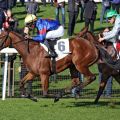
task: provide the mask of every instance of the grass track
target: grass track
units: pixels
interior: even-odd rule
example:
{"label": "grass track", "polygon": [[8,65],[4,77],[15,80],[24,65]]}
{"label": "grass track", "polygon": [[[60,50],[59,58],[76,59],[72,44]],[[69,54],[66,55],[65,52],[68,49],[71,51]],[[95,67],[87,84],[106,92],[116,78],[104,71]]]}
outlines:
{"label": "grass track", "polygon": [[55,103],[54,104],[52,99],[39,99],[39,101],[38,102],[34,102],[30,100],[26,99],[8,99],[5,101],[0,101],[0,120],[119,120],[120,116],[120,104],[119,99],[112,99],[108,100],[108,99],[100,101],[99,105],[94,105],[93,103],[93,99],[87,100],[89,99],[81,99],[77,100],[73,99],[61,99],[59,102]]}

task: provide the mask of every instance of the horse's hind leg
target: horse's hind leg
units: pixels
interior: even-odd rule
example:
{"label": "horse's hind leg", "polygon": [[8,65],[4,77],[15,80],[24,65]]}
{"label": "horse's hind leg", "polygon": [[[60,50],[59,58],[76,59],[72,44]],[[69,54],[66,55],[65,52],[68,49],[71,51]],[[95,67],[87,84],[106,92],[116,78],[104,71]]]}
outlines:
{"label": "horse's hind leg", "polygon": [[70,68],[70,72],[72,80],[72,85],[73,87],[79,84],[80,84],[79,75],[78,77],[78,72],[74,65],[71,65]]}
{"label": "horse's hind leg", "polygon": [[81,84],[81,88],[83,88],[92,82],[96,79],[96,76],[90,72],[89,68],[86,66],[78,66],[80,65],[76,66],[77,70],[81,73],[85,75],[83,76],[85,76],[87,80],[85,81]]}
{"label": "horse's hind leg", "polygon": [[99,89],[97,95],[96,99],[95,99],[94,103],[97,104],[99,99],[103,92],[103,90],[104,90],[107,83],[108,79],[110,76],[106,76],[102,75],[101,77],[102,79],[100,83]]}
{"label": "horse's hind leg", "polygon": [[70,69],[71,80],[72,78],[71,86],[64,88],[58,95],[59,99],[60,98],[65,95],[70,94],[72,92],[73,96],[74,95],[76,94],[71,91],[75,90],[73,89],[80,84],[80,80],[78,74],[78,72],[74,65],[72,65],[68,68]]}

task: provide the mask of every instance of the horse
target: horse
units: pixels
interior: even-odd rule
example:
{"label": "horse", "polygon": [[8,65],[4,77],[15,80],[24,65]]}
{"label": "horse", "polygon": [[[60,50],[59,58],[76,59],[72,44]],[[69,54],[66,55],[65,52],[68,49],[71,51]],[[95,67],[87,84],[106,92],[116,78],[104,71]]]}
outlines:
{"label": "horse", "polygon": [[[24,64],[25,64],[29,71],[27,75],[21,80],[20,85],[21,90],[24,90],[24,86],[27,81],[32,80],[37,76],[40,78],[42,86],[43,96],[47,96],[48,95],[49,81],[49,76],[53,74],[52,71],[52,63],[50,58],[47,58],[45,57],[46,53],[45,49],[41,46],[39,42],[36,42],[32,40],[29,40],[29,42],[22,36],[20,34],[13,31],[3,31],[0,36],[0,50],[7,47],[11,45],[16,49],[21,56],[23,60]],[[79,81],[78,75],[74,73],[76,73],[76,71],[78,71],[83,74],[86,78],[86,80],[81,84],[81,88],[83,88],[89,84],[96,79],[96,77],[89,69],[89,67],[95,63],[97,61],[98,57],[98,51],[94,45],[92,44],[87,40],[81,37],[74,37],[69,39],[70,52],[67,56],[57,61],[56,62],[56,72],[58,73],[63,71],[68,68],[70,69],[70,72],[73,85],[80,84]],[[28,49],[29,47],[29,51]]]}
{"label": "horse", "polygon": [[[109,64],[104,61],[105,62],[100,63],[102,62],[97,62],[98,66],[98,70],[102,73],[102,77],[101,75],[102,80],[101,80],[99,88],[96,99],[95,99],[94,103],[97,104],[99,100],[99,99],[103,92],[107,83],[109,77],[112,76],[120,85],[120,70],[117,70],[112,67],[113,66]],[[79,37],[83,37],[90,41],[92,43],[96,46],[97,45],[98,47],[98,45],[104,48],[105,46],[102,44],[98,42],[98,36],[96,36],[92,33],[89,31],[88,32],[88,28],[87,27],[83,29],[82,32],[78,33],[77,36]],[[116,53],[115,53],[113,49],[112,51],[113,47],[112,49],[110,47],[112,46],[108,47],[108,43],[107,45],[107,47],[106,51],[113,56],[111,57],[115,59],[116,59]],[[100,52],[99,49],[100,48],[97,48],[99,52]]]}

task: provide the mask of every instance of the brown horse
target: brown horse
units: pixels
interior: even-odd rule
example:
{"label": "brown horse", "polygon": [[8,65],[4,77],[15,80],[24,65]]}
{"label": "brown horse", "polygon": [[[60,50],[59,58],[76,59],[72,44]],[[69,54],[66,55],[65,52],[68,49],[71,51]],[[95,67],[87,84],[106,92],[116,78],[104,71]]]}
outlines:
{"label": "brown horse", "polygon": [[[28,43],[21,35],[17,33],[12,31],[8,32],[4,31],[0,36],[0,50],[12,44],[12,45],[18,52],[21,56],[25,65],[26,65],[29,70],[29,72],[21,81],[21,85],[20,83],[21,88],[24,88],[25,83],[30,80],[33,80],[34,77],[39,76],[41,80],[42,86],[43,94],[45,97],[48,93],[49,81],[49,76],[52,75],[52,63],[50,58],[45,58],[45,54],[46,52],[42,46],[37,42],[31,40],[30,42],[29,40],[29,44],[26,43]],[[74,84],[79,84],[78,80],[78,76],[75,74],[76,70],[77,70],[84,75],[87,79],[81,86],[81,88],[83,88],[90,83],[95,80],[96,76],[89,71],[89,66],[95,63],[98,58],[98,52],[94,45],[89,42],[89,41],[85,39],[80,37],[75,37],[77,38],[73,38],[69,39],[69,43],[71,54],[69,54],[65,57],[62,59],[57,61],[56,64],[56,72],[58,73],[68,68],[70,69],[71,77]],[[28,50],[29,47],[29,52]]]}
{"label": "brown horse", "polygon": [[[98,70],[102,73],[102,77],[101,75],[102,80],[101,80],[99,88],[96,99],[95,98],[95,103],[98,103],[98,101],[100,97],[103,92],[103,90],[104,90],[107,83],[109,77],[112,76],[114,77],[116,81],[120,84],[120,71],[115,69],[114,69],[106,63],[97,62],[98,66]],[[95,45],[95,46],[98,45],[104,48],[105,46],[102,44],[98,42],[98,36],[93,35],[92,33],[88,31],[88,28],[86,28],[81,31],[83,32],[78,33],[77,36],[79,37],[83,37],[85,38]],[[112,56],[115,60],[115,58],[116,54],[114,52],[110,52],[113,51],[108,49],[111,48],[107,46],[106,50],[107,50],[109,54],[113,53]],[[108,43],[107,45],[109,45]]]}

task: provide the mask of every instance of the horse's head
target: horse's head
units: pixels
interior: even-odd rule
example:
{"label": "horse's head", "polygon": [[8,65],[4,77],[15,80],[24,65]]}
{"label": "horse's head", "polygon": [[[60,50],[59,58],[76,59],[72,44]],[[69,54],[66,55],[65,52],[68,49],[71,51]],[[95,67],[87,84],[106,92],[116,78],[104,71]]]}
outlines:
{"label": "horse's head", "polygon": [[0,50],[7,47],[11,44],[11,39],[9,35],[9,32],[5,31],[2,31],[0,35]]}

